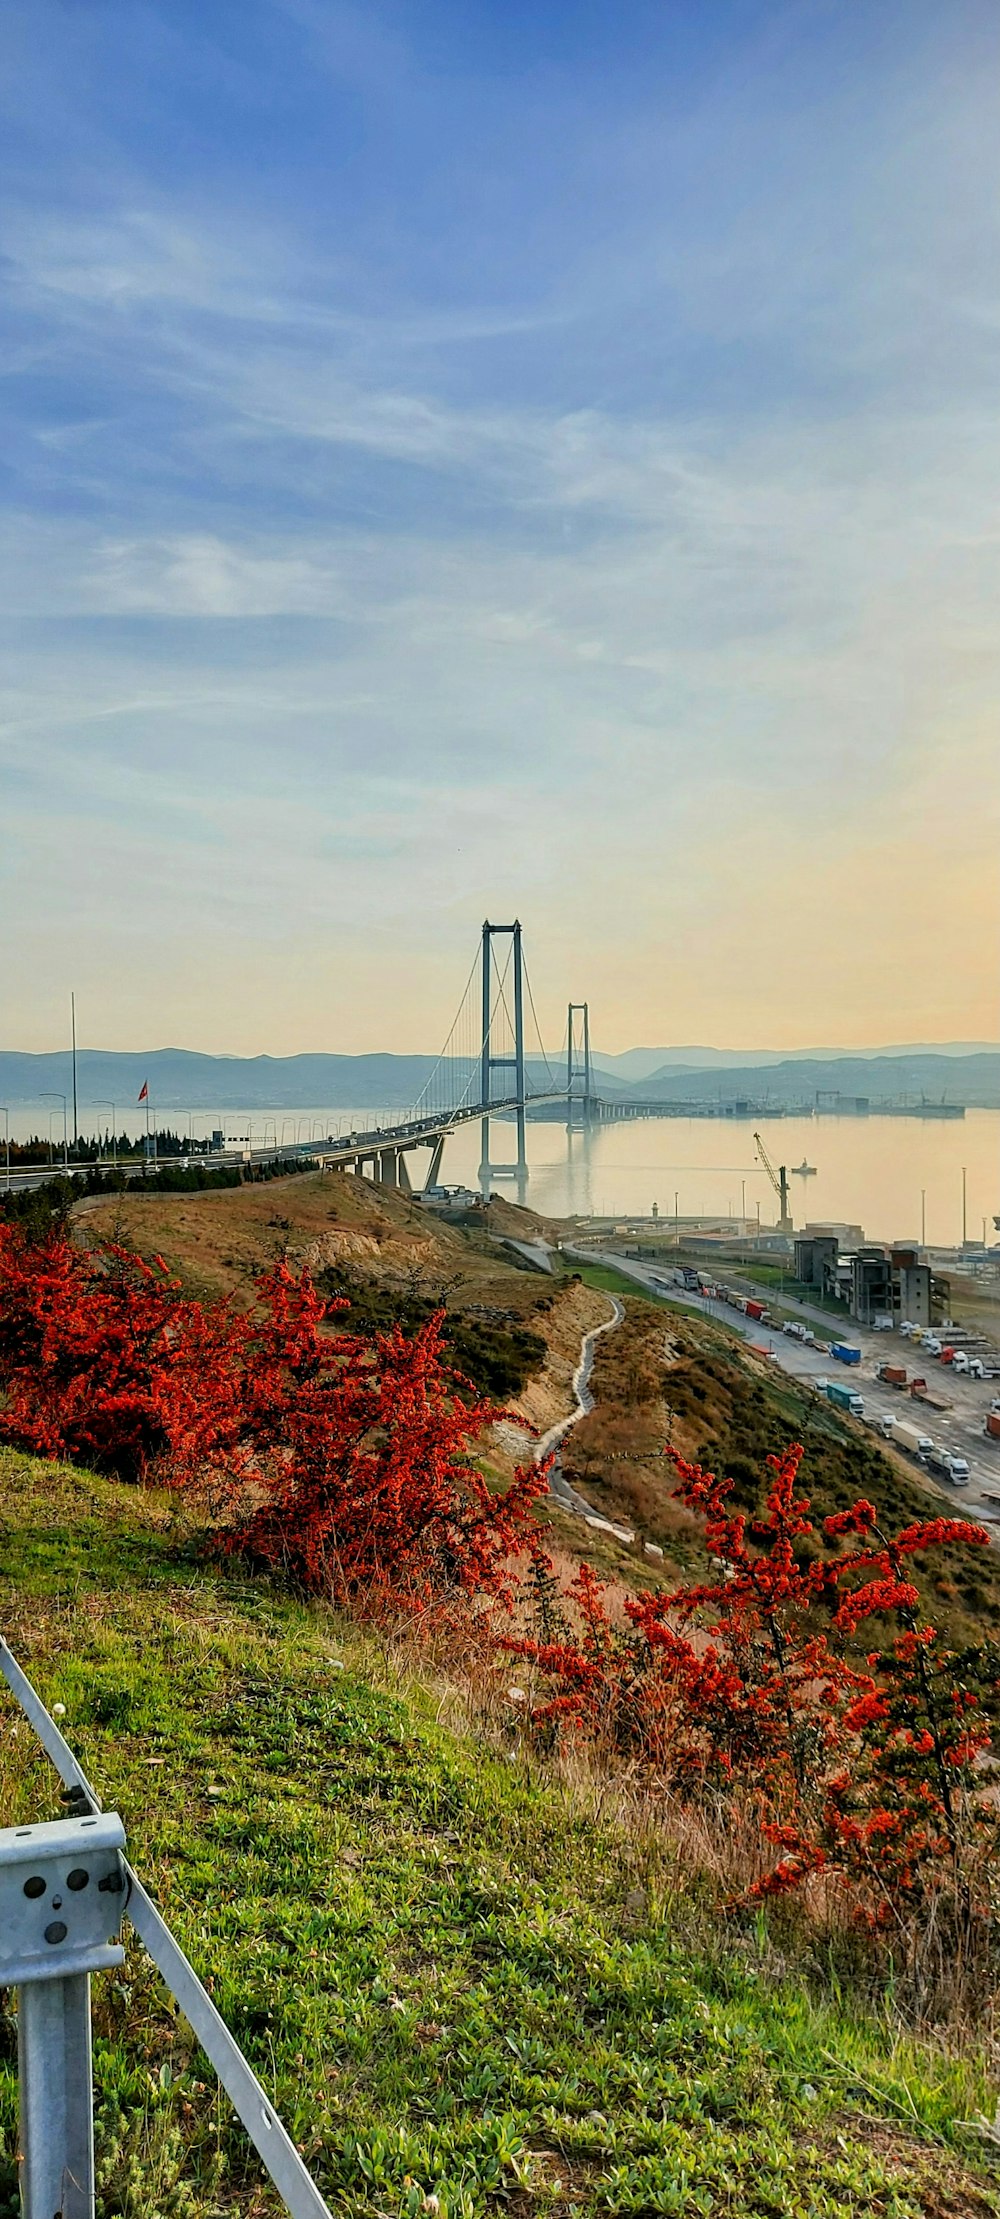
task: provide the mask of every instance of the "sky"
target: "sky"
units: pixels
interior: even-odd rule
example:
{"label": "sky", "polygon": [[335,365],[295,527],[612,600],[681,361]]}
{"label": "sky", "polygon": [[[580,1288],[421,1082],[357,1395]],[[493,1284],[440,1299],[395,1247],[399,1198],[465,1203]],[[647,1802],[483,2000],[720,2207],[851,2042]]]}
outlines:
{"label": "sky", "polygon": [[460,1000],[483,918],[521,918],[542,1034],[558,1045],[568,999],[587,1001],[600,1048],[691,1042],[775,1048],[997,1037],[1000,772],[1000,250],[999,12],[987,0],[378,0],[6,0],[0,14],[2,461],[0,465],[0,1046],[40,1050],[63,1045],[71,989],[88,1046],[252,1052],[437,1050]]}

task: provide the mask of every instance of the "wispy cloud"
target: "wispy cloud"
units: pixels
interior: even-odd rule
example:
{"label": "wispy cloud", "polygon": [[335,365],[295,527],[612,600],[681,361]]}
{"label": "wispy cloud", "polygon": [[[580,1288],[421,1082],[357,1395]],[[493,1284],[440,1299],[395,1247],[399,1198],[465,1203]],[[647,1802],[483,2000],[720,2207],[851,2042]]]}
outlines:
{"label": "wispy cloud", "polygon": [[[405,931],[415,976],[395,1037],[432,1041],[483,905],[527,906],[555,971],[593,978],[606,1045],[653,1030],[816,1038],[818,1003],[860,1039],[919,1030],[920,991],[945,999],[960,949],[964,1033],[993,1031],[982,832],[996,798],[1000,448],[993,404],[998,330],[992,283],[1000,162],[984,65],[999,43],[985,8],[961,5],[945,42],[934,8],[877,0],[864,22],[776,4],[743,11],[729,39],[694,33],[668,56],[654,27],[603,65],[566,29],[514,71],[505,55],[448,54],[448,15],[252,0],[234,41],[154,0],[116,22],[117,79],[106,77],[110,11],[73,19],[72,55],[44,35],[66,10],[19,14],[20,65],[31,75],[35,137],[11,142],[6,250],[8,501],[0,532],[5,840],[26,993],[8,1015],[12,1041],[44,1045],[38,962],[61,993],[69,910],[113,1039],[135,1020],[113,953],[126,933],[172,1037],[224,1046],[318,1042],[324,1018],[297,940],[328,935],[347,964],[336,1006],[359,1046],[386,1036],[386,1011],[348,981],[378,975],[375,953]],[[869,909],[844,893],[851,872],[882,874],[878,965],[869,960]],[[815,919],[809,1004],[787,922],[804,902]],[[917,901],[930,846],[948,902]],[[228,966],[239,986],[212,1008],[205,984]],[[274,952],[262,972],[247,931]],[[71,60],[85,97],[68,100]]]}

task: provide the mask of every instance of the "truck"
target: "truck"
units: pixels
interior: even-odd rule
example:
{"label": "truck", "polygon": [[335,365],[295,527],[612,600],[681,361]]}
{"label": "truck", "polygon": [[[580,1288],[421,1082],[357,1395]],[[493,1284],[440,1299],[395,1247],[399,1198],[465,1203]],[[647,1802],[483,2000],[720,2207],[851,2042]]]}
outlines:
{"label": "truck", "polygon": [[834,1358],[847,1365],[860,1365],[861,1359],[861,1351],[859,1347],[844,1343],[833,1343],[830,1352]]}
{"label": "truck", "polygon": [[905,1387],[907,1380],[906,1368],[897,1364],[882,1362],[876,1368],[876,1378],[900,1388]]}
{"label": "truck", "polygon": [[858,1418],[864,1418],[864,1400],[858,1392],[839,1382],[829,1382],[826,1391],[828,1400],[837,1407],[846,1411]]}
{"label": "truck", "polygon": [[968,1485],[970,1476],[968,1462],[964,1457],[956,1455],[946,1447],[933,1447],[925,1459],[929,1467],[940,1475],[948,1479],[951,1484],[960,1487]]}
{"label": "truck", "polygon": [[903,1422],[898,1422],[893,1425],[892,1437],[893,1443],[920,1460],[927,1458],[934,1450],[934,1444],[931,1438],[918,1428]]}
{"label": "truck", "polygon": [[764,1317],[765,1306],[763,1302],[749,1297],[745,1304],[745,1313],[748,1318],[759,1321]]}
{"label": "truck", "polygon": [[987,1438],[1000,1441],[1000,1413],[992,1411],[986,1417],[984,1431]]}

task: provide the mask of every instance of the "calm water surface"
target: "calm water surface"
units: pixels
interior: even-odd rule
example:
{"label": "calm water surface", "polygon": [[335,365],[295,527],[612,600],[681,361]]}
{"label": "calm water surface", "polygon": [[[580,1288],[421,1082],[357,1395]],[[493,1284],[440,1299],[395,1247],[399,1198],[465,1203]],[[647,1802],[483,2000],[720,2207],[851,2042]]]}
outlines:
{"label": "calm water surface", "polygon": [[[962,1237],[962,1166],[966,1166],[967,1236],[976,1239],[997,1239],[991,1220],[1000,1209],[1000,1111],[969,1111],[964,1120],[942,1122],[900,1118],[790,1118],[761,1125],[762,1139],[772,1162],[790,1167],[790,1207],[796,1227],[817,1219],[860,1224],[870,1239],[921,1237],[921,1195],[923,1190],[927,1242],[951,1246]],[[740,1214],[745,1197],[746,1215],[772,1223],[776,1210],[772,1188],[755,1156],[752,1123],[734,1120],[658,1119],[601,1128],[589,1136],[567,1136],[561,1127],[528,1125],[529,1203],[543,1213],[649,1214],[655,1201],[662,1216],[679,1215]],[[479,1157],[479,1127],[469,1127],[448,1142],[443,1177],[474,1183]],[[497,1125],[493,1153],[506,1155],[509,1127]],[[795,1176],[791,1167],[806,1161],[815,1166],[815,1177]]]}
{"label": "calm water surface", "polygon": [[[993,1214],[1000,1211],[1000,1111],[968,1110],[963,1121],[831,1116],[763,1122],[761,1135],[773,1163],[788,1165],[794,1225],[826,1220],[860,1224],[870,1239],[920,1238],[922,1191],[927,1242],[948,1247],[962,1238],[962,1166],[966,1167],[967,1237],[994,1241]],[[741,1213],[772,1223],[777,1208],[766,1175],[755,1159],[752,1121],[676,1118],[613,1125],[569,1137],[560,1124],[528,1124],[529,1203],[543,1213],[650,1214],[654,1201],[663,1217],[682,1216]],[[222,1124],[228,1138],[281,1143],[352,1131],[400,1114],[372,1108],[333,1111],[316,1109],[239,1113],[160,1111],[159,1120],[201,1138]],[[446,1181],[476,1185],[480,1150],[478,1123],[460,1128],[447,1144],[442,1174]],[[49,1106],[20,1109],[11,1118],[11,1138],[49,1129]],[[493,1155],[503,1160],[514,1155],[514,1126],[497,1122],[493,1128]],[[51,1136],[58,1154],[62,1134],[61,1106],[52,1116]],[[791,1172],[805,1160],[816,1168],[808,1179]],[[140,1112],[128,1111],[129,1130],[141,1131]],[[95,1113],[85,1109],[80,1126],[94,1130]],[[513,1193],[513,1182],[498,1181],[499,1191]]]}

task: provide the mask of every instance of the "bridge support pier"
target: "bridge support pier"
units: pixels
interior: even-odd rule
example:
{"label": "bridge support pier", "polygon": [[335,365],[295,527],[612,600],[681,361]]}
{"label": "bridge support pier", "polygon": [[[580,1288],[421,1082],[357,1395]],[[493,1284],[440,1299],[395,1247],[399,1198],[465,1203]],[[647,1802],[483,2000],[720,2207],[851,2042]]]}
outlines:
{"label": "bridge support pier", "polygon": [[440,1135],[433,1143],[430,1161],[423,1188],[424,1193],[437,1186],[439,1182],[445,1142],[444,1135]]}
{"label": "bridge support pier", "polygon": [[590,1129],[594,1114],[589,1019],[589,1005],[569,1003],[568,1008],[567,1033],[567,1132]]}
{"label": "bridge support pier", "polygon": [[[481,1098],[483,1113],[481,1124],[481,1158],[479,1170],[480,1189],[484,1203],[489,1200],[493,1172],[499,1168],[490,1162],[490,1112],[493,1072],[513,1070],[517,1135],[517,1157],[515,1169],[519,1202],[524,1200],[528,1175],[526,1136],[522,934],[520,922],[516,920],[511,926],[495,925],[485,920],[482,931],[482,1009]],[[509,937],[512,942],[514,1055],[502,1055],[493,1053],[493,1018],[492,944],[495,937]]]}

